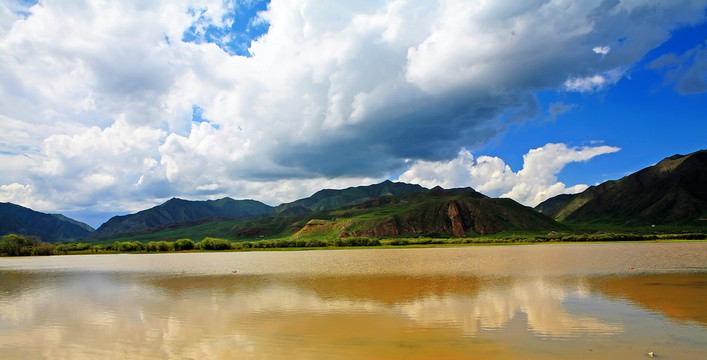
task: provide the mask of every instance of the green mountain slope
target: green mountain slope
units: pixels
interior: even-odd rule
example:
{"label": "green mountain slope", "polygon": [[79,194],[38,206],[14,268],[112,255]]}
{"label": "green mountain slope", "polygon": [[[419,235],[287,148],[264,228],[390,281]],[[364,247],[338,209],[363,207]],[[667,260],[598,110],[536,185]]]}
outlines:
{"label": "green mountain slope", "polygon": [[444,190],[437,188],[430,192],[383,197],[348,209],[335,212],[338,224],[342,224],[340,236],[388,237],[417,235],[438,236],[455,236],[460,237],[482,235],[511,231],[544,231],[557,230],[563,227],[551,219],[532,210],[510,199],[489,198],[471,189],[459,190]]}
{"label": "green mountain slope", "polygon": [[352,187],[340,190],[325,189],[317,192],[310,197],[279,205],[273,210],[273,215],[282,214],[293,214],[331,210],[340,208],[345,206],[358,204],[367,200],[388,195],[396,195],[408,193],[426,192],[430,190],[418,185],[385,181],[381,183],[367,186]]}
{"label": "green mountain slope", "polygon": [[535,209],[537,211],[548,216],[553,217],[560,209],[564,204],[573,198],[578,194],[560,194],[544,201],[536,206]]}
{"label": "green mountain slope", "polygon": [[466,237],[503,232],[546,232],[566,228],[562,225],[543,215],[510,199],[497,199],[489,198],[471,189],[445,190],[437,188],[426,192],[408,193],[377,197],[356,205],[348,206],[334,210],[277,216],[248,220],[222,220],[137,234],[129,238],[116,239],[122,241],[136,241],[173,240],[179,237],[191,237],[197,240],[207,236],[224,238],[234,241],[289,238],[306,241],[310,239],[327,240],[350,237],[392,237],[417,236],[448,237],[453,236]]}
{"label": "green mountain slope", "polygon": [[63,221],[65,221],[76,225],[90,232],[96,231],[95,230],[95,229],[89,225],[85,223],[78,221],[63,215],[64,214],[49,214],[54,216]]}
{"label": "green mountain slope", "polygon": [[139,232],[158,227],[178,223],[186,223],[214,217],[227,218],[236,218],[268,214],[273,208],[255,200],[234,200],[227,197],[218,200],[196,201],[191,201],[174,198],[161,205],[133,214],[122,216],[115,216],[101,226],[90,235],[92,239],[106,238],[117,234]]}
{"label": "green mountain slope", "polygon": [[4,235],[12,233],[23,235],[27,235],[38,236],[42,241],[49,242],[54,242],[76,240],[84,239],[90,235],[92,229],[87,225],[61,215],[49,214],[39,212],[11,203],[0,203],[0,234]]}
{"label": "green mountain slope", "polygon": [[[557,220],[572,223],[603,223],[629,226],[659,224],[699,224],[707,219],[707,149],[686,155],[675,155],[665,159],[657,164],[615,181],[609,181],[589,188],[583,192],[570,197],[547,214]],[[547,208],[549,204],[557,200],[552,198],[535,208]]]}

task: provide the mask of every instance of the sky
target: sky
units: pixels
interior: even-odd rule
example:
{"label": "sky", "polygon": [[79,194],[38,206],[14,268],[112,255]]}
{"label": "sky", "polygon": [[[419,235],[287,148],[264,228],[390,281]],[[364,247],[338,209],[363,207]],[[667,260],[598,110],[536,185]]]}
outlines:
{"label": "sky", "polygon": [[472,0],[409,1],[233,0],[95,0],[0,0],[0,201],[16,203],[42,212],[61,213],[96,227],[114,215],[140,211],[175,197],[193,200],[222,198],[256,199],[272,206],[306,197],[320,189],[367,185],[389,180],[449,188],[470,186],[491,197],[509,197],[529,207],[561,193],[575,193],[607,180],[618,179],[675,154],[687,154],[707,147],[707,1],[641,0],[570,1],[562,0],[494,1]]}

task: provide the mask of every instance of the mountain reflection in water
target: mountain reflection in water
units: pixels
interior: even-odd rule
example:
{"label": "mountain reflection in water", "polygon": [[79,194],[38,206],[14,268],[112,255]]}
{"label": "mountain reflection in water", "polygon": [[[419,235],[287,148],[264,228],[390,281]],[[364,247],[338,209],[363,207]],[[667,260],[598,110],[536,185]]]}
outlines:
{"label": "mountain reflection in water", "polygon": [[[516,358],[533,359],[596,358],[640,358],[652,350],[664,359],[701,359],[707,354],[706,289],[707,272],[695,271],[606,274],[519,274],[513,271],[496,277],[488,274],[382,274],[323,273],[275,274],[182,274],[136,271],[108,271],[64,268],[47,270],[8,269],[0,264],[0,354],[5,358],[87,359],[92,358],[164,359],[291,358],[321,359],[342,358]],[[307,259],[307,252],[297,257]],[[132,261],[136,256],[122,256]]]}

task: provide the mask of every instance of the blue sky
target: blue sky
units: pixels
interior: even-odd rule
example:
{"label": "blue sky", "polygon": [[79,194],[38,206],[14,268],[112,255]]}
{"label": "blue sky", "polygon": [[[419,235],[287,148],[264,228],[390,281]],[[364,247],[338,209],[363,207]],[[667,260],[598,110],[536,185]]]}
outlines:
{"label": "blue sky", "polygon": [[[522,156],[528,149],[539,147],[549,142],[559,142],[579,146],[590,145],[593,140],[622,148],[619,152],[606,156],[597,157],[588,162],[568,164],[558,176],[569,184],[580,183],[592,184],[619,178],[653,164],[666,157],[675,154],[687,154],[707,147],[707,92],[682,93],[675,88],[675,84],[666,79],[666,71],[647,68],[649,63],[666,54],[682,54],[707,40],[707,24],[700,25],[675,30],[670,39],[660,46],[652,50],[633,66],[630,77],[603,91],[587,94],[548,90],[537,94],[542,108],[547,109],[553,103],[560,102],[573,105],[572,109],[552,120],[548,119],[547,111],[536,120],[517,125],[499,138],[474,153],[501,157],[514,169],[522,168]],[[707,81],[706,75],[703,71],[703,81]]]}
{"label": "blue sky", "polygon": [[36,1],[0,1],[0,199],[47,212],[60,212],[97,227],[111,216],[142,210],[175,197],[190,199],[256,199],[272,205],[305,197],[320,189],[365,185],[388,179],[448,188],[470,186],[490,196],[509,197],[530,207],[556,194],[578,192],[604,180],[617,179],[677,153],[684,154],[706,148],[707,78],[707,1],[675,2],[640,1],[568,2],[556,0],[508,1],[397,1],[325,2],[310,0],[246,0],[112,1],[100,4],[58,0]]}

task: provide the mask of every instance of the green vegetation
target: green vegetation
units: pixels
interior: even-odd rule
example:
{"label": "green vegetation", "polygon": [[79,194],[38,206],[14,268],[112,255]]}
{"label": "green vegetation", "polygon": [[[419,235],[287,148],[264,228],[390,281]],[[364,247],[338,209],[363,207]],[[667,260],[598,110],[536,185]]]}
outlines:
{"label": "green vegetation", "polygon": [[368,200],[384,196],[398,195],[406,193],[410,193],[427,192],[428,190],[419,185],[393,182],[387,180],[380,183],[367,186],[352,187],[340,190],[325,189],[317,192],[310,197],[302,199],[289,203],[279,205],[274,210],[276,214],[288,213],[293,214],[307,212],[318,212],[337,209],[346,206],[361,203]]}
{"label": "green vegetation", "polygon": [[103,246],[99,245],[95,245],[84,243],[67,243],[55,245],[55,250],[57,253],[66,254],[70,252],[96,252],[102,250]]}
{"label": "green vegetation", "polygon": [[[196,225],[211,218],[239,218],[251,216],[257,216],[266,214],[272,210],[270,206],[254,200],[234,200],[230,198],[224,198],[217,200],[191,201],[174,198],[158,206],[132,214],[114,217],[102,225],[90,235],[91,240],[108,237],[118,234],[141,232],[156,228],[168,230],[176,225]],[[153,239],[157,242],[161,239]]]}
{"label": "green vegetation", "polygon": [[663,234],[604,233],[582,234],[554,233],[543,235],[529,233],[521,234],[500,233],[491,235],[471,237],[448,237],[430,236],[385,238],[367,237],[321,238],[283,238],[267,240],[232,242],[223,238],[206,237],[196,243],[190,239],[183,238],[173,242],[163,241],[153,241],[146,243],[135,241],[116,242],[109,244],[70,243],[54,245],[41,242],[38,238],[11,234],[4,236],[0,242],[0,255],[9,256],[102,253],[139,253],[185,251],[245,251],[275,249],[294,249],[362,247],[438,246],[448,246],[494,244],[570,243],[575,242],[620,242],[643,241],[694,240],[707,240],[707,233]]}
{"label": "green vegetation", "polygon": [[36,237],[7,235],[0,245],[2,255],[40,255],[97,252],[241,251],[264,249],[359,247],[436,246],[467,244],[614,241],[702,240],[707,239],[707,196],[704,169],[707,162],[707,150],[684,156],[673,156],[656,165],[616,181],[610,181],[575,195],[562,195],[540,204],[535,211],[510,199],[489,198],[469,188],[447,190],[436,188],[429,190],[416,185],[389,182],[340,190],[322,190],[307,198],[273,208],[255,201],[237,201],[227,198],[215,201],[195,202],[173,199],[157,207],[124,217],[116,217],[110,220],[117,227],[109,232],[107,224],[91,236],[98,244],[67,243],[52,245],[43,243]]}
{"label": "green vegetation", "polygon": [[[274,241],[282,239],[291,239],[305,243],[310,240],[333,242],[348,238],[386,238],[426,236],[431,237],[472,237],[502,232],[546,233],[550,231],[567,231],[566,227],[536,212],[509,199],[491,199],[471,190],[458,191],[434,191],[427,193],[408,193],[375,198],[357,205],[326,211],[264,217],[255,219],[219,219],[198,224],[185,224],[139,233],[123,234],[100,240],[105,242],[114,241],[168,241],[172,242],[182,238],[198,238],[209,237],[225,239],[233,242]],[[455,212],[456,224],[451,220],[450,211]]]}
{"label": "green vegetation", "polygon": [[13,234],[21,234],[27,236],[36,236],[48,242],[64,241],[68,241],[87,238],[93,229],[88,225],[69,219],[62,215],[41,213],[15,204],[0,202],[0,234],[4,235]]}
{"label": "green vegetation", "polygon": [[205,237],[203,240],[196,244],[196,248],[203,250],[228,250],[232,249],[232,244],[230,241],[223,239],[209,237]]}
{"label": "green vegetation", "polygon": [[623,228],[625,232],[637,228],[655,225],[698,229],[704,230],[707,226],[707,177],[704,170],[707,166],[707,150],[701,150],[687,155],[677,155],[664,159],[654,166],[648,167],[618,180],[610,181],[591,187],[580,193],[572,195],[563,195],[551,198],[538,205],[536,209],[562,223],[571,226],[586,226]]}
{"label": "green vegetation", "polygon": [[43,243],[37,236],[26,236],[13,234],[10,234],[3,236],[0,242],[0,255],[10,256],[51,255],[54,253],[54,248],[51,244]]}
{"label": "green vegetation", "polygon": [[175,241],[174,245],[174,249],[177,251],[186,250],[191,250],[195,248],[195,244],[192,240],[187,238],[182,238],[184,239],[179,239]]}

